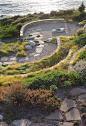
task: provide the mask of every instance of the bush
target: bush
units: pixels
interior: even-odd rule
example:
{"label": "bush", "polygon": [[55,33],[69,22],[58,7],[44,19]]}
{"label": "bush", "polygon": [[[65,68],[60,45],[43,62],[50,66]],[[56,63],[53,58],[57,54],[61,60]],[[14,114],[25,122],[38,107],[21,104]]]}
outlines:
{"label": "bush", "polygon": [[81,116],[81,117],[86,119],[86,113],[83,113]]}
{"label": "bush", "polygon": [[27,55],[23,49],[21,52],[17,52],[16,56],[19,57],[26,57]]}
{"label": "bush", "polygon": [[80,28],[77,32],[78,37],[79,36],[84,33],[84,28]]}
{"label": "bush", "polygon": [[16,27],[11,25],[9,26],[3,26],[0,30],[0,37],[2,40],[10,38],[12,39],[13,38],[18,37],[18,31]]}
{"label": "bush", "polygon": [[24,87],[20,84],[13,84],[13,85],[5,87],[2,88],[2,98],[1,96],[2,101],[13,104],[19,105],[23,103],[26,99],[27,94],[27,90],[23,88]]}
{"label": "bush", "polygon": [[29,37],[31,38],[27,38],[27,40],[33,40],[35,38],[33,37]]}
{"label": "bush", "polygon": [[86,50],[83,50],[80,54],[79,59],[86,60]]}
{"label": "bush", "polygon": [[83,34],[82,34],[79,36],[74,38],[73,40],[75,43],[76,44],[82,46],[86,45],[86,33]]}
{"label": "bush", "polygon": [[69,88],[71,85],[72,84],[68,81],[66,81],[65,80],[64,85],[65,88]]}
{"label": "bush", "polygon": [[56,85],[51,85],[50,88],[50,90],[56,90],[57,89]]}
{"label": "bush", "polygon": [[86,24],[86,20],[83,20],[82,23],[82,25],[85,25]]}
{"label": "bush", "polygon": [[49,15],[47,14],[41,14],[43,15],[39,16],[39,19],[49,19]]}
{"label": "bush", "polygon": [[33,91],[29,90],[28,91],[28,96],[26,100],[27,104],[27,106],[32,108],[37,107],[42,111],[49,112],[53,111],[58,108],[60,107],[60,102],[59,104],[58,99],[56,100],[51,96],[53,96],[53,92],[49,90],[44,89],[46,90],[42,89],[39,89],[35,90],[31,90]]}
{"label": "bush", "polygon": [[66,81],[70,81],[71,82],[71,86],[76,86],[83,85],[83,81],[84,82],[82,78],[78,73],[72,72],[66,73],[55,70],[52,70],[52,71],[38,76],[38,75],[34,77],[26,79],[22,82],[20,83],[27,87],[31,88],[32,89],[36,89],[40,87],[41,85],[45,85],[45,88],[49,89],[51,85],[56,85],[58,87],[62,87],[60,88],[64,87],[64,82]]}
{"label": "bush", "polygon": [[74,126],[79,126],[79,122],[78,121],[74,121]]}

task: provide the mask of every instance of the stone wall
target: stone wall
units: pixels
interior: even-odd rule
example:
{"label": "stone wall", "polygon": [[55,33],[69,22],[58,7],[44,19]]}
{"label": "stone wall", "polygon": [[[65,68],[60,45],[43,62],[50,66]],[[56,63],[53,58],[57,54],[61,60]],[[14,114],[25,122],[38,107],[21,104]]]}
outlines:
{"label": "stone wall", "polygon": [[27,29],[33,26],[46,23],[53,23],[64,22],[64,19],[45,19],[43,20],[39,20],[28,23],[22,26],[21,30],[20,31],[20,38],[21,40],[24,36],[24,34],[26,30]]}

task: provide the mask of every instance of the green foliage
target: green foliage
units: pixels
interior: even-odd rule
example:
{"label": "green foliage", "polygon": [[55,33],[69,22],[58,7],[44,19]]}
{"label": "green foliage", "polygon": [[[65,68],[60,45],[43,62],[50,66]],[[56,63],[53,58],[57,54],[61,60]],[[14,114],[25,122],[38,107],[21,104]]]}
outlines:
{"label": "green foliage", "polygon": [[80,36],[76,37],[74,37],[73,42],[74,40],[75,44],[82,46],[86,45],[86,33],[82,34]]}
{"label": "green foliage", "polygon": [[74,125],[72,126],[79,126],[79,122],[78,121],[74,121]]}
{"label": "green foliage", "polygon": [[1,45],[0,52],[0,57],[12,55],[12,54],[18,52],[16,51],[21,51],[25,49],[25,45],[28,45],[28,42],[23,42],[23,43],[19,41],[18,41],[14,43],[4,43]]}
{"label": "green foliage", "polygon": [[85,25],[86,24],[86,20],[83,20],[82,23],[82,25]]}
{"label": "green foliage", "polygon": [[56,85],[51,85],[50,88],[50,90],[56,90],[57,89]]}
{"label": "green foliage", "polygon": [[79,59],[86,60],[86,50],[83,50],[80,54]]}
{"label": "green foliage", "polygon": [[5,39],[12,38],[10,39],[17,37],[18,37],[18,31],[16,27],[11,25],[9,26],[4,26],[0,28],[0,39],[4,40]]}
{"label": "green foliage", "polygon": [[69,88],[71,86],[71,82],[67,81],[65,81],[64,84],[65,88]]}
{"label": "green foliage", "polygon": [[83,2],[82,2],[79,8],[78,9],[81,13],[85,10],[85,6]]}
{"label": "green foliage", "polygon": [[79,85],[83,85],[83,81],[84,82],[81,76],[77,73],[77,74],[73,72],[66,73],[54,70],[52,70],[52,71],[45,74],[41,75],[26,79],[22,82],[20,83],[26,87],[28,87],[32,89],[36,89],[40,87],[41,85],[45,85],[45,88],[49,89],[51,85],[56,85],[58,87],[62,87],[60,88],[65,87],[63,86],[65,81],[70,81],[71,82],[71,86],[75,86],[74,87]]}
{"label": "green foliage", "polygon": [[40,87],[41,89],[45,89],[45,85],[41,85]]}
{"label": "green foliage", "polygon": [[80,28],[77,32],[78,37],[79,36],[84,33],[84,28]]}
{"label": "green foliage", "polygon": [[39,16],[39,19],[49,19],[49,14],[43,14]]}
{"label": "green foliage", "polygon": [[86,119],[86,113],[83,113],[81,116],[81,117]]}
{"label": "green foliage", "polygon": [[38,40],[34,40],[34,41],[36,44],[40,42]]}
{"label": "green foliage", "polygon": [[16,56],[19,57],[26,57],[27,55],[23,49],[21,52],[17,52]]}
{"label": "green foliage", "polygon": [[35,38],[33,37],[29,37],[31,38],[27,38],[27,40],[33,40]]}
{"label": "green foliage", "polygon": [[37,35],[37,37],[40,37],[40,35]]}

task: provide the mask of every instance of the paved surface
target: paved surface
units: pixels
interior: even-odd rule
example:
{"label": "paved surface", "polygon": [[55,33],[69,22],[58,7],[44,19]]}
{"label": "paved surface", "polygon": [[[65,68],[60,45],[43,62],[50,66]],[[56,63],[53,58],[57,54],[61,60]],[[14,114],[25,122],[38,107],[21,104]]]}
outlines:
{"label": "paved surface", "polygon": [[81,94],[78,98],[78,101],[84,103],[85,102],[86,104],[86,94],[82,95]]}
{"label": "paved surface", "polygon": [[[56,23],[43,24],[37,25],[30,28],[26,30],[24,37],[25,35],[25,37],[29,34],[36,32],[39,32],[44,36],[42,40],[44,40],[48,38],[51,38],[52,36],[56,36],[54,37],[62,35],[63,36],[69,36],[75,34],[73,33],[77,33],[75,32],[82,26],[78,26],[74,25],[77,23],[67,23],[63,22],[65,23],[59,23],[61,22],[58,23],[54,22]],[[52,29],[57,29],[58,28],[65,28],[65,32],[61,33],[53,33],[52,35]]]}
{"label": "paved surface", "polygon": [[64,123],[59,123],[59,126],[73,126],[73,123],[67,122],[62,122]]}
{"label": "paved surface", "polygon": [[50,115],[45,118],[47,119],[51,119],[58,120],[62,119],[62,116],[59,110],[54,111],[56,112],[50,114]]}
{"label": "paved surface", "polygon": [[68,92],[72,95],[79,95],[85,93],[86,93],[86,90],[82,89],[77,87],[78,88],[74,88]]}
{"label": "paved surface", "polygon": [[78,109],[75,108],[71,110],[65,114],[67,121],[76,120],[81,120],[80,114]]}
{"label": "paved surface", "polygon": [[76,107],[77,107],[77,106],[74,100],[65,98],[60,108],[60,110],[65,112],[71,108]]}

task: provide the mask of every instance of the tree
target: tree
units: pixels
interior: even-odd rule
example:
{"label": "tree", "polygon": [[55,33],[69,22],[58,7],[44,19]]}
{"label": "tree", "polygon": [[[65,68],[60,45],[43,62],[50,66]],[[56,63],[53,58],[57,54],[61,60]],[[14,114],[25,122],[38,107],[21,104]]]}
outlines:
{"label": "tree", "polygon": [[82,2],[79,8],[78,9],[81,13],[84,12],[85,8],[85,6],[83,2]]}

